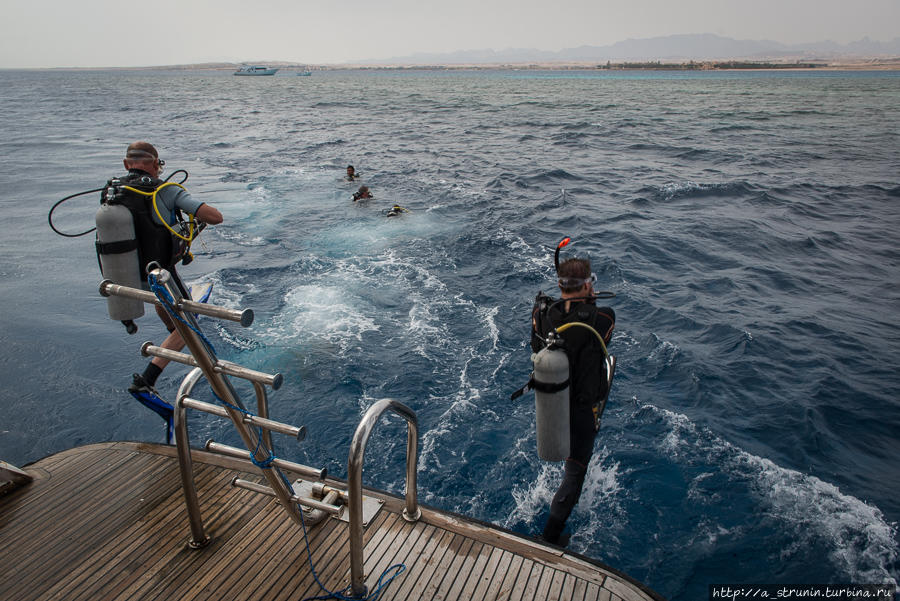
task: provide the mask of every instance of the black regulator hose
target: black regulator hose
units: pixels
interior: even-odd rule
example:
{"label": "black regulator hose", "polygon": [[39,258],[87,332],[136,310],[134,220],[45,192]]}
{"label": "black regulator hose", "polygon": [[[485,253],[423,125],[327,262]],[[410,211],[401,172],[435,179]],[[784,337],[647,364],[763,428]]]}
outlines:
{"label": "black regulator hose", "polygon": [[77,193],[66,197],[56,202],[50,210],[48,214],[48,221],[52,230],[59,235],[66,237],[71,237],[71,238],[83,236],[92,232],[95,231],[96,227],[90,229],[84,232],[76,234],[71,234],[60,231],[54,225],[52,219],[53,213],[58,206],[70,199],[87,194],[99,192],[103,190],[103,187],[96,189]]}
{"label": "black regulator hose", "polygon": [[[76,234],[71,234],[60,231],[54,225],[52,219],[53,214],[57,207],[63,203],[73,198],[84,195],[102,191],[104,187],[77,193],[61,199],[54,204],[48,213],[48,221],[51,229],[56,233],[61,236],[74,238],[86,235],[96,230],[96,226],[84,232]],[[177,183],[182,184],[189,178],[188,172],[183,169],[179,169],[172,172],[164,181],[164,184],[173,178],[176,174],[183,174],[183,179]]]}
{"label": "black regulator hose", "polygon": [[187,171],[183,169],[179,169],[173,172],[164,180],[164,184],[170,181],[172,177],[179,173],[184,174],[184,178],[179,182],[176,183],[183,184],[190,177]]}

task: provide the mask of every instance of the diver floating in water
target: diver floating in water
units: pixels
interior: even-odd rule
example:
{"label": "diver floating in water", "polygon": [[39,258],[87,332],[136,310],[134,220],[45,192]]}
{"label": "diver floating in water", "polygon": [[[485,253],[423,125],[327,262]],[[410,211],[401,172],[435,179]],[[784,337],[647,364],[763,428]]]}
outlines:
{"label": "diver floating in water", "polygon": [[386,212],[386,217],[393,217],[401,215],[401,214],[410,212],[409,210],[396,204]]}
{"label": "diver floating in water", "polygon": [[351,199],[353,202],[357,202],[361,200],[371,199],[374,198],[367,186],[363,185],[358,190],[358,191],[352,194]]}
{"label": "diver floating in water", "polygon": [[348,165],[346,169],[346,180],[351,182],[357,180],[360,176],[356,173],[353,165]]}
{"label": "diver floating in water", "polygon": [[561,298],[557,300],[539,292],[532,310],[531,344],[534,370],[528,384],[512,395],[513,400],[530,388],[535,389],[538,444],[538,453],[541,459],[549,461],[565,460],[563,479],[551,502],[548,518],[541,537],[548,542],[565,546],[569,538],[563,531],[567,520],[580,496],[615,369],[615,358],[606,350],[615,326],[615,312],[611,307],[596,307],[596,298],[612,298],[612,293],[598,293],[592,289],[597,277],[592,273],[589,258],[570,258],[559,263],[559,250],[571,240],[565,237],[557,246],[554,258]]}

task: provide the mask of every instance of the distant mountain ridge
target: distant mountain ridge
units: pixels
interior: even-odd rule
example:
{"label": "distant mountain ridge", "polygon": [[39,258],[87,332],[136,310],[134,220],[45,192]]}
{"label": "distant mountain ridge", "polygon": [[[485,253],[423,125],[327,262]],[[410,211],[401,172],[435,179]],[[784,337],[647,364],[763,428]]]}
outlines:
{"label": "distant mountain ridge", "polygon": [[859,57],[900,57],[900,36],[886,42],[871,40],[867,37],[855,42],[844,44],[828,41],[805,44],[786,44],[769,40],[738,40],[713,34],[680,34],[661,37],[624,40],[608,46],[583,46],[561,50],[557,52],[520,48],[497,51],[490,49],[457,51],[448,53],[418,53],[408,56],[385,59],[358,61],[357,64],[476,64],[579,62],[655,61],[751,59],[755,60],[800,58],[808,60]]}

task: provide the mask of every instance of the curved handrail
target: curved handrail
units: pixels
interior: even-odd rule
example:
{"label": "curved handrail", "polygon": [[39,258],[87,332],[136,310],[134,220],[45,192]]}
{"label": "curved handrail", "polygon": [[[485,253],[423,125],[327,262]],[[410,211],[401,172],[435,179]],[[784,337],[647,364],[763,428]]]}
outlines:
{"label": "curved handrail", "polygon": [[[177,450],[182,483],[192,536],[189,546],[193,548],[200,548],[210,543],[210,538],[205,534],[203,526],[197,493],[193,478],[193,469],[189,441],[185,402],[191,394],[195,386],[204,375],[203,370],[199,367],[195,367],[183,380],[179,388],[174,409],[174,426]],[[252,381],[257,399],[257,412],[260,417],[268,418],[268,401],[265,389],[258,381]],[[271,434],[267,428],[260,428],[264,443],[268,449],[272,449]]]}
{"label": "curved handrail", "polygon": [[193,477],[193,468],[189,442],[186,410],[183,404],[184,399],[190,395],[194,387],[203,376],[203,371],[200,367],[196,367],[184,378],[179,388],[174,408],[174,426],[181,481],[191,530],[190,548],[198,549],[207,545],[212,540],[205,534],[202,520],[198,497]]}
{"label": "curved handrail", "polygon": [[417,504],[416,479],[417,462],[418,430],[416,414],[406,405],[391,399],[381,399],[371,406],[364,415],[352,439],[348,462],[349,527],[351,566],[351,590],[353,595],[362,597],[367,593],[364,580],[362,482],[362,468],[365,449],[368,439],[378,420],[384,412],[391,410],[406,419],[408,433],[406,469],[407,473],[406,492],[406,506],[403,511],[403,518],[409,521],[417,521],[422,514]]}

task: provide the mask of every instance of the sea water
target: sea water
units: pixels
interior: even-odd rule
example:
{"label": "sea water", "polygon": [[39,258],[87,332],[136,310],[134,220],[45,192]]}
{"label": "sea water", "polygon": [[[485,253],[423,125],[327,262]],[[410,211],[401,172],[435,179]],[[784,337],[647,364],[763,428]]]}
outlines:
{"label": "sea water", "polygon": [[[54,201],[123,173],[121,158],[128,143],[141,138],[157,145],[168,171],[186,169],[192,195],[221,209],[226,222],[206,230],[193,248],[198,259],[180,271],[187,282],[214,282],[213,303],[255,311],[251,327],[204,318],[200,322],[220,357],[285,377],[285,385],[269,395],[272,417],[309,428],[302,444],[276,438],[278,455],[345,477],[350,438],[363,412],[380,397],[401,400],[419,415],[419,500],[529,535],[539,534],[562,468],[536,457],[533,397],[509,398],[529,378],[529,313],[537,291],[555,292],[552,250],[564,235],[574,240],[562,254],[588,257],[619,318],[610,349],[618,358],[617,374],[581,499],[570,519],[571,549],[620,569],[675,601],[704,600],[710,583],[894,583],[900,579],[900,442],[900,353],[898,236],[900,229],[900,75],[892,72],[786,72],[696,73],[570,71],[334,71],[299,77],[235,78],[226,73],[163,71],[0,71],[0,207],[4,231],[0,241],[0,458],[20,465],[77,445],[116,440],[163,441],[163,423],[126,393],[133,372],[142,371],[141,342],[161,342],[166,332],[153,314],[141,319],[135,337],[106,317],[92,235],[67,239],[52,233],[46,216]],[[364,473],[365,484],[403,493],[406,432],[401,419],[385,418],[371,436]],[[61,204],[52,217],[58,229],[76,234],[92,228],[98,193]],[[231,427],[212,417],[191,416],[192,440],[239,443]],[[157,385],[170,401],[187,367],[172,364]],[[361,183],[373,189],[375,199],[355,204],[349,197]],[[363,176],[357,183],[341,179],[349,163]],[[410,210],[397,218],[384,217],[393,203]]]}

